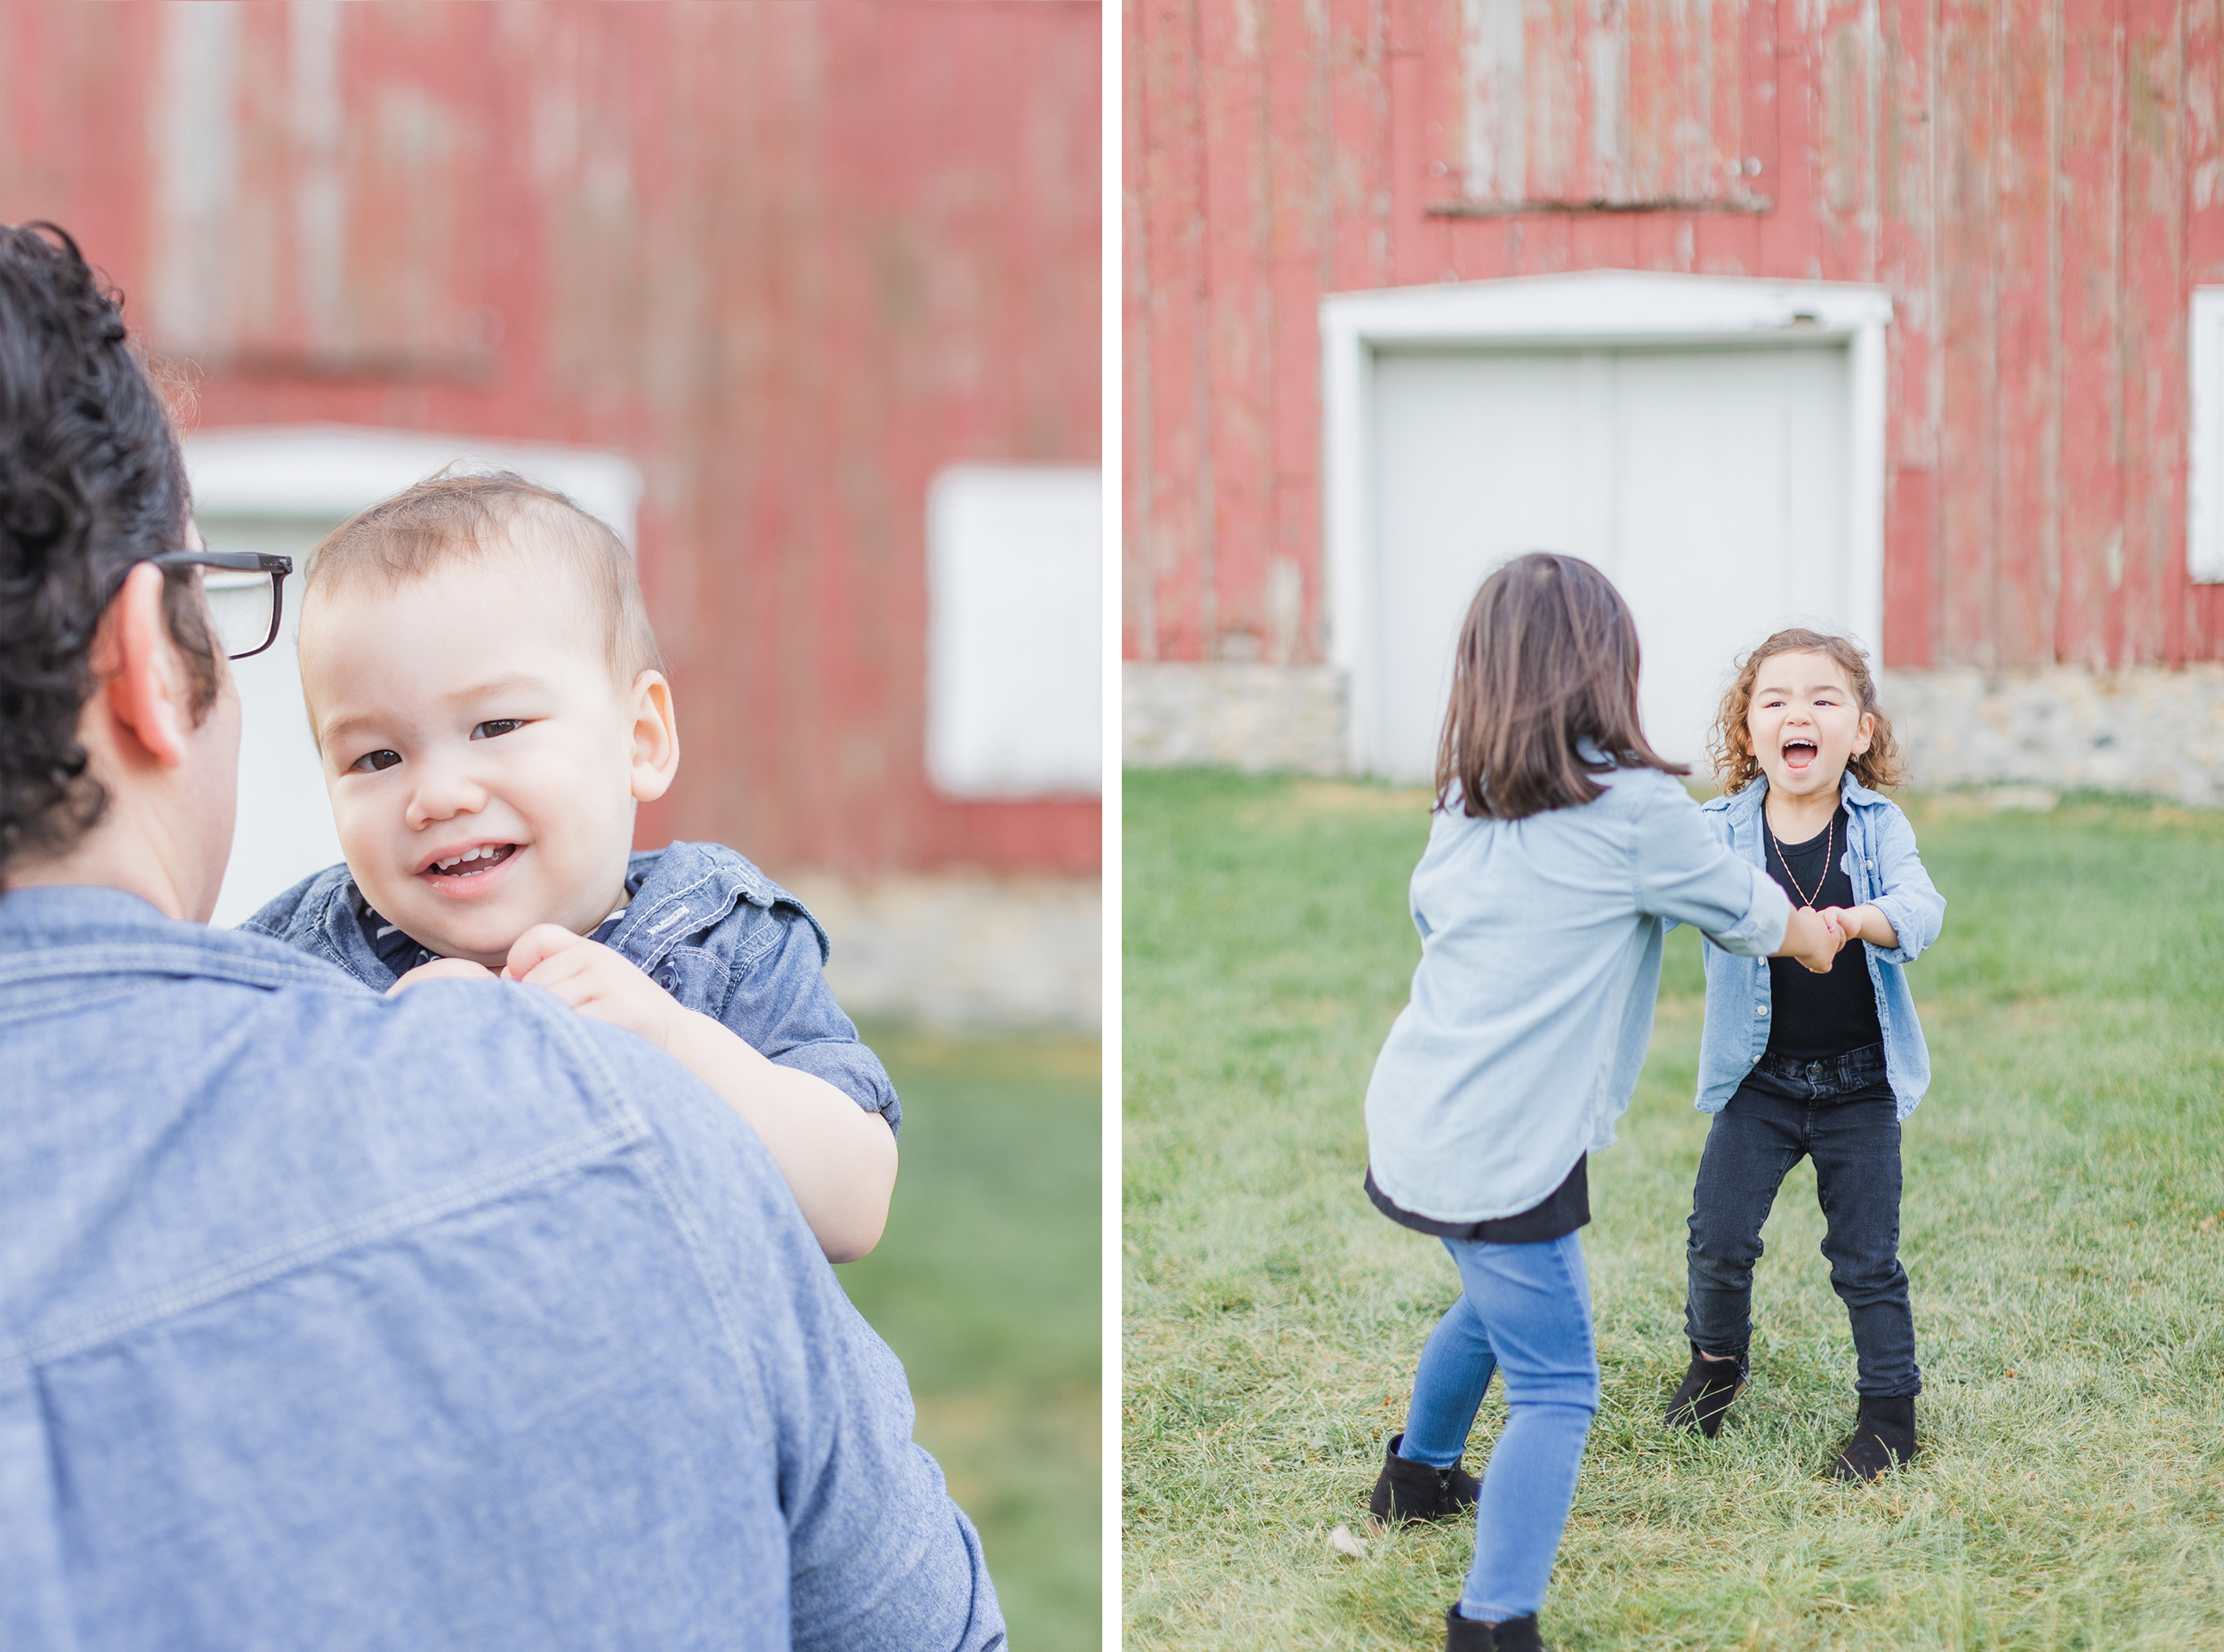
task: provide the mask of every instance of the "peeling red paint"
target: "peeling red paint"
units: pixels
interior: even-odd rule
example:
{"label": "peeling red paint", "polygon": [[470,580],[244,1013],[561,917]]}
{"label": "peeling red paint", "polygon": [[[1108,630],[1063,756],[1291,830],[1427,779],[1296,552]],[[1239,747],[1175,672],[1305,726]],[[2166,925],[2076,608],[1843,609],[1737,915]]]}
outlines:
{"label": "peeling red paint", "polygon": [[[678,686],[688,745],[680,786],[644,833],[730,840],[769,865],[859,871],[963,865],[1089,873],[1100,864],[1100,809],[1093,801],[961,804],[936,795],[924,776],[924,496],[932,472],[955,461],[1097,463],[1100,418],[1100,20],[1094,4],[176,6],[16,4],[0,8],[0,221],[49,217],[68,227],[121,286],[156,351],[197,359],[201,426],[328,420],[576,443],[625,451],[646,472],[640,537],[646,587]],[[238,164],[202,220],[160,197],[181,164],[160,145],[174,28],[233,28],[221,93]],[[338,29],[328,120],[317,96],[318,16]],[[196,246],[215,273],[201,288],[180,289]],[[207,316],[192,337],[165,336],[165,314]]]}
{"label": "peeling red paint", "polygon": [[[1471,24],[1497,9],[1411,0],[1261,0],[1240,64],[1227,0],[1132,0],[1127,14],[1129,453],[1148,455],[1148,485],[1128,477],[1130,656],[1192,660],[1244,652],[1272,633],[1270,579],[1302,582],[1294,660],[1322,658],[1317,301],[1326,292],[1605,267],[1876,282],[1890,289],[1884,654],[1896,665],[2142,664],[2224,657],[2224,587],[2192,585],[2185,569],[2186,326],[2192,286],[2224,281],[2224,4],[2218,0],[1720,0],[1712,8],[1654,0],[1518,5],[1525,76],[1479,90]],[[1526,149],[1518,201],[1504,176],[1478,177],[1476,130],[1519,125]],[[1160,283],[1191,244],[1215,254],[1183,266],[1179,319]],[[1627,61],[1622,92],[1601,101],[1599,66]],[[1174,180],[1243,180],[1236,202]]]}

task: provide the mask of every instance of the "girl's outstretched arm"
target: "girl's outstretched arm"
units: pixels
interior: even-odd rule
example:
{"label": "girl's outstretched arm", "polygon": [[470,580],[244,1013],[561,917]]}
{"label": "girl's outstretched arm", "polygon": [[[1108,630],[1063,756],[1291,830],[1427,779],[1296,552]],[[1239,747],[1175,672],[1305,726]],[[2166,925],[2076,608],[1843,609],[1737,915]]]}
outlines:
{"label": "girl's outstretched arm", "polygon": [[1765,872],[1739,859],[1678,782],[1656,776],[1633,834],[1634,877],[1639,909],[1669,921],[1692,924],[1717,946],[1738,956],[1759,957],[1783,952],[1791,900]]}
{"label": "girl's outstretched arm", "polygon": [[1850,908],[1824,908],[1819,916],[1839,923],[1848,939],[1861,940],[1886,950],[1896,949],[1899,944],[1898,933],[1889,916],[1876,905],[1865,904]]}

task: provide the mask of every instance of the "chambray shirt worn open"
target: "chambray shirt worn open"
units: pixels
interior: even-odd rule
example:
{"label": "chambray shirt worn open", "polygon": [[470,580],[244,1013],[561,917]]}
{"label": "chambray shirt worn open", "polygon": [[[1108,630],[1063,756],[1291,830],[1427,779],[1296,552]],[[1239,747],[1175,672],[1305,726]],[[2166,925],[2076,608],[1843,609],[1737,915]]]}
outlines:
{"label": "chambray shirt worn open", "polygon": [[30,888],[0,896],[0,1644],[13,1652],[302,1648],[1000,1648],[1004,1629],[975,1534],[910,1436],[914,1413],[900,1364],[850,1308],[761,1142],[709,1089],[648,1043],[574,1013],[551,995],[510,983],[439,981],[392,1000],[271,939],[174,921],[115,890]]}
{"label": "chambray shirt worn open", "polygon": [[1410,908],[1423,947],[1406,1008],[1398,1016],[1374,1068],[1365,1101],[1371,1169],[1380,1189],[1405,1211],[1451,1223],[1494,1220],[1531,1209],[1556,1189],[1584,1153],[1605,1148],[1628,1105],[1648,1046],[1667,920],[1691,923],[1731,953],[1761,957],[1781,946],[1792,907],[1775,882],[1719,841],[1679,780],[1654,770],[1635,767],[1594,777],[1605,789],[1593,802],[1511,820],[1467,818],[1456,800],[1434,816],[1429,843],[1410,882]]}
{"label": "chambray shirt worn open", "polygon": [[[898,1130],[902,1111],[887,1072],[837,1003],[821,972],[831,950],[826,932],[801,902],[737,852],[719,844],[675,842],[665,849],[633,854],[626,880],[633,896],[606,943],[641,968],[683,1005],[719,1020],[769,1060],[821,1077]],[[363,928],[363,898],[343,863],[314,874],[270,901],[240,927],[274,937],[336,965],[382,993],[398,978]]]}
{"label": "chambray shirt worn open", "polygon": [[[1927,1092],[1930,1074],[1928,1051],[1904,968],[1937,940],[1946,906],[1922,863],[1912,826],[1896,803],[1858,783],[1849,771],[1840,786],[1849,824],[1841,865],[1851,882],[1855,904],[1874,904],[1892,924],[1899,945],[1890,949],[1862,942],[1883,1036],[1887,1077],[1903,1122]],[[1721,1111],[1768,1045],[1772,1010],[1771,981],[1765,961],[1751,961],[1708,945],[1704,949],[1706,1002],[1696,1106],[1709,1114]],[[1703,807],[1705,819],[1731,852],[1752,866],[1764,866],[1768,842],[1763,810],[1768,782],[1761,777],[1735,794],[1712,799]]]}

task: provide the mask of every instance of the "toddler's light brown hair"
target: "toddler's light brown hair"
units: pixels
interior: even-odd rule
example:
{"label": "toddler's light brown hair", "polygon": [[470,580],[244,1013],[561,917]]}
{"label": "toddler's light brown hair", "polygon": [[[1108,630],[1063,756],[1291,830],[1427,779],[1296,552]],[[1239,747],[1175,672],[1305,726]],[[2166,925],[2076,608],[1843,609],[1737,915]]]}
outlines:
{"label": "toddler's light brown hair", "polygon": [[1902,784],[1906,773],[1889,718],[1881,707],[1865,653],[1849,639],[1802,628],[1776,632],[1745,658],[1722,701],[1709,741],[1709,752],[1718,781],[1726,794],[1736,794],[1763,772],[1751,745],[1746,722],[1759,672],[1768,659],[1790,652],[1815,652],[1829,657],[1843,669],[1860,713],[1875,719],[1869,748],[1849,759],[1848,768],[1860,785],[1873,789]]}
{"label": "toddler's light brown hair", "polygon": [[394,585],[426,576],[458,558],[474,558],[501,546],[528,557],[545,557],[577,582],[601,622],[606,657],[615,682],[629,687],[644,670],[662,670],[661,656],[648,616],[633,557],[611,529],[563,495],[509,471],[467,473],[441,471],[367,509],[331,532],[312,552],[304,579],[303,606],[351,581],[369,575]]}

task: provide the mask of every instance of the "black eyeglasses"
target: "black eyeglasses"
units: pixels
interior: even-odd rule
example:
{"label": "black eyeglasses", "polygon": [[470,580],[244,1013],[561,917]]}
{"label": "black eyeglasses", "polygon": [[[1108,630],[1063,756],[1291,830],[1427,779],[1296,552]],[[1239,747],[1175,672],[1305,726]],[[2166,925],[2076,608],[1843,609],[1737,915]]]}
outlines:
{"label": "black eyeglasses", "polygon": [[203,590],[221,645],[230,660],[243,659],[264,651],[278,639],[281,621],[283,579],[294,569],[292,558],[265,553],[214,552],[203,550],[159,553],[141,560],[158,567],[197,567],[203,568]]}

